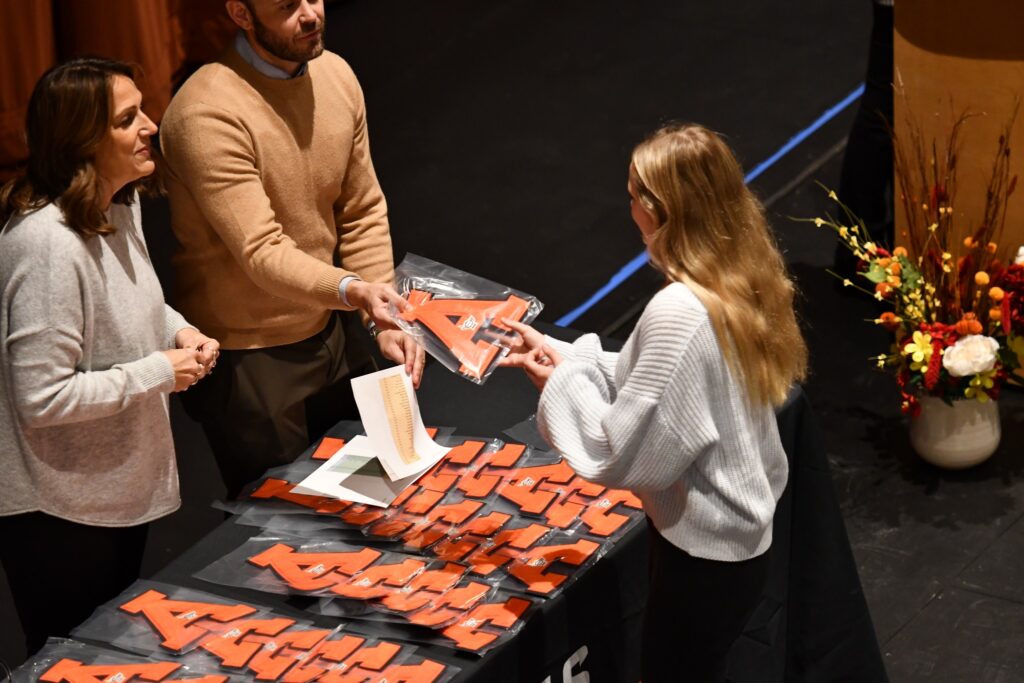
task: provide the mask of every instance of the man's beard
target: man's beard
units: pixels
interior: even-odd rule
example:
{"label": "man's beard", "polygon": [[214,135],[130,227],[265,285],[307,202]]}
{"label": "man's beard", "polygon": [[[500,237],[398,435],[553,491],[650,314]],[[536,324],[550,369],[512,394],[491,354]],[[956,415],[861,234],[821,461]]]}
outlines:
{"label": "man's beard", "polygon": [[257,43],[270,54],[284,61],[303,63],[317,57],[323,52],[324,46],[323,36],[324,38],[325,20],[320,25],[320,34],[315,42],[300,50],[289,41],[282,39],[267,29],[260,20],[254,17],[254,36]]}

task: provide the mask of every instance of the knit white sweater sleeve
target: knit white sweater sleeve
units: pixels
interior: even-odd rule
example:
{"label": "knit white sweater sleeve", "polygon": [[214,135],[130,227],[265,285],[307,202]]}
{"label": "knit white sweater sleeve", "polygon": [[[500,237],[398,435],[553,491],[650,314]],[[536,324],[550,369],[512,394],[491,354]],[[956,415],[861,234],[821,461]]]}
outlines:
{"label": "knit white sweater sleeve", "polygon": [[575,360],[585,362],[595,367],[607,381],[610,385],[614,385],[614,376],[620,353],[604,351],[601,345],[600,338],[595,334],[584,334],[571,343],[559,340],[546,335],[544,341],[566,360]]}
{"label": "knit white sweater sleeve", "polygon": [[630,347],[619,360],[628,366],[619,370],[624,379],[618,392],[613,378],[582,358],[565,361],[553,371],[541,396],[537,419],[541,432],[583,478],[608,485],[636,490],[661,490],[677,482],[694,460],[720,440],[707,399],[700,390],[704,378],[708,338],[715,353],[714,334],[702,309],[680,307],[671,297],[654,298],[639,321]]}

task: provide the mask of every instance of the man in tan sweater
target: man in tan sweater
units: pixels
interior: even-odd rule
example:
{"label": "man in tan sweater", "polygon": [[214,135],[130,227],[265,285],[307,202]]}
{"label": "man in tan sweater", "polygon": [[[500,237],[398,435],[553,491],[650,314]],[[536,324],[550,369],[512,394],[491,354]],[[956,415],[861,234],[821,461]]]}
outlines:
{"label": "man in tan sweater", "polygon": [[196,71],[175,96],[163,118],[160,138],[166,162],[173,229],[180,246],[174,257],[176,306],[197,325],[222,342],[222,354],[215,374],[182,397],[187,412],[202,423],[231,496],[269,467],[289,461],[342,415],[340,404],[350,400],[349,374],[368,369],[368,353],[355,362],[353,351],[360,333],[348,334],[337,311],[358,310],[386,358],[404,364],[417,384],[423,365],[423,350],[393,325],[387,313],[388,301],[404,305],[393,288],[393,258],[385,202],[371,162],[362,90],[346,61],[323,49],[324,11],[321,1],[227,0],[226,9],[241,30],[223,58]]}

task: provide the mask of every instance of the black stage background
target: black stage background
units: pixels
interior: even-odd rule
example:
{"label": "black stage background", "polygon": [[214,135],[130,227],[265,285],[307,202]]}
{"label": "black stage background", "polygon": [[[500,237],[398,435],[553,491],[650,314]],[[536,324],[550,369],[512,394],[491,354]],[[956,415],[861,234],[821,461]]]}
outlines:
{"label": "black stage background", "polygon": [[[391,0],[339,0],[328,7],[328,46],[351,61],[366,91],[374,158],[390,207],[397,259],[412,251],[535,293],[548,305],[540,319],[552,322],[581,303],[642,249],[628,216],[624,179],[629,150],[644,134],[667,119],[697,120],[727,135],[748,170],[768,157],[863,81],[871,22],[871,0],[796,0],[784,3],[743,0],[703,3],[669,0],[478,3],[466,0],[414,3]],[[972,681],[1024,680],[1024,403],[1018,393],[1003,399],[1004,441],[993,460],[967,473],[942,473],[920,462],[910,450],[891,380],[871,370],[867,360],[885,342],[862,320],[876,315],[870,303],[840,298],[822,269],[831,262],[832,238],[788,218],[819,215],[827,206],[815,179],[835,188],[843,146],[854,114],[852,106],[840,113],[752,183],[765,203],[802,291],[801,313],[812,351],[812,375],[805,388],[821,421],[836,488],[891,680]],[[183,508],[153,526],[144,571],[152,575],[223,520],[208,504],[224,492],[203,437],[171,402],[183,487]],[[625,338],[636,310],[658,285],[658,275],[644,268],[573,324],[576,328]],[[25,655],[5,583],[0,578],[0,660],[16,665]],[[162,276],[171,246],[165,202],[144,206],[147,237]]]}

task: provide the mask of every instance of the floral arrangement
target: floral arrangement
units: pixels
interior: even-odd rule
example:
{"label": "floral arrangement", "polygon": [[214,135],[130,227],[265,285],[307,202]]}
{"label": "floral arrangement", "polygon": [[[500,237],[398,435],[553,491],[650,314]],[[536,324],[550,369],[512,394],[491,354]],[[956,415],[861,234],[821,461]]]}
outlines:
{"label": "floral arrangement", "polygon": [[907,141],[894,138],[894,160],[898,197],[907,222],[901,245],[890,250],[872,241],[865,225],[830,191],[829,196],[841,210],[842,221],[832,217],[811,219],[816,226],[831,228],[860,262],[853,280],[838,275],[846,286],[854,287],[893,307],[872,321],[895,335],[890,351],[872,358],[879,367],[894,372],[902,397],[902,412],[918,415],[921,395],[935,396],[945,401],[997,399],[1003,383],[1020,380],[1014,373],[1024,352],[1024,247],[1014,259],[999,243],[1005,221],[1007,199],[1014,193],[1017,177],[1011,176],[1009,135],[1016,109],[999,137],[982,216],[967,219],[954,213],[959,132],[970,116],[962,113],[955,121],[944,149],[940,154],[934,141],[926,147],[919,127],[910,122]]}

